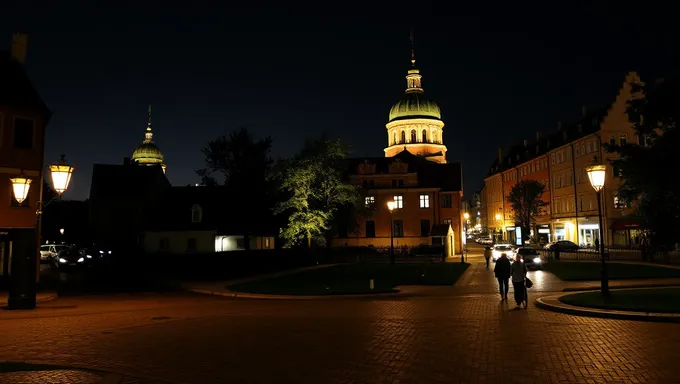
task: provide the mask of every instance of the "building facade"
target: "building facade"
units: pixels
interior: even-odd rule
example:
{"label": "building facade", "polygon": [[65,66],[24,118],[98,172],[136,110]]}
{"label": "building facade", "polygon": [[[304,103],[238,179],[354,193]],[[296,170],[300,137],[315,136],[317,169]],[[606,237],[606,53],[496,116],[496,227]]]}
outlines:
{"label": "building facade", "polygon": [[[367,206],[372,206],[372,216],[360,218],[355,234],[341,230],[331,241],[331,246],[365,246],[388,247],[393,234],[395,247],[412,247],[420,245],[438,245],[442,240],[448,257],[462,250],[464,242],[462,207],[463,186],[462,181],[462,166],[458,163],[447,163],[446,154],[447,150],[443,142],[443,123],[440,110],[435,102],[424,97],[420,72],[415,65],[415,60],[412,55],[411,66],[406,76],[407,87],[403,98],[395,103],[390,111],[387,126],[387,146],[384,151],[386,157],[350,159],[347,171],[348,182],[363,187]],[[450,225],[452,233],[442,237],[439,233],[449,233],[440,225]],[[394,202],[396,207],[391,212],[388,208],[387,202]],[[434,225],[438,225],[436,235],[432,235]]]}
{"label": "building facade", "polygon": [[[516,231],[520,228],[514,223],[514,214],[506,198],[518,180],[537,180],[547,186],[542,199],[548,204],[531,229],[531,237],[538,242],[547,242],[559,240],[569,240],[585,247],[592,247],[604,237],[605,245],[632,245],[639,239],[639,226],[624,218],[632,212],[616,195],[620,180],[618,173],[611,165],[617,154],[607,152],[603,144],[608,143],[615,144],[638,143],[632,126],[626,114],[627,103],[633,98],[641,96],[632,94],[631,85],[641,81],[636,73],[629,73],[613,104],[608,108],[588,113],[584,109],[581,119],[568,127],[558,123],[557,131],[549,135],[537,134],[536,139],[512,147],[505,154],[501,149],[485,181],[484,187],[489,227],[502,234],[502,238],[513,243],[517,243]],[[597,207],[597,196],[590,183],[585,170],[596,161],[609,165],[602,197],[603,228],[600,228]]]}
{"label": "building facade", "polygon": [[[18,275],[25,276],[36,275],[36,267],[39,241],[36,229],[36,213],[41,197],[44,172],[44,147],[45,129],[50,117],[50,112],[33,87],[24,70],[24,64],[26,56],[27,36],[22,34],[14,34],[11,52],[0,51],[0,281],[4,281],[10,275]],[[27,177],[31,182],[27,198],[21,202],[17,201],[9,178]]]}

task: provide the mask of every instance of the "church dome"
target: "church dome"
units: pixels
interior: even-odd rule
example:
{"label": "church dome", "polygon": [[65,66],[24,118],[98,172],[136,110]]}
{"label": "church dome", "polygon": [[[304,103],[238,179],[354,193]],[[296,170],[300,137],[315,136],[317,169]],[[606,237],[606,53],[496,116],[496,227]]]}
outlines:
{"label": "church dome", "polygon": [[408,118],[424,118],[441,120],[441,114],[439,106],[432,100],[426,99],[422,93],[412,92],[414,93],[407,93],[403,99],[396,102],[391,108],[389,114],[389,122],[396,120]]}
{"label": "church dome", "polygon": [[132,160],[140,164],[147,164],[162,163],[164,159],[163,155],[159,148],[152,142],[143,142],[135,148],[132,156]]}

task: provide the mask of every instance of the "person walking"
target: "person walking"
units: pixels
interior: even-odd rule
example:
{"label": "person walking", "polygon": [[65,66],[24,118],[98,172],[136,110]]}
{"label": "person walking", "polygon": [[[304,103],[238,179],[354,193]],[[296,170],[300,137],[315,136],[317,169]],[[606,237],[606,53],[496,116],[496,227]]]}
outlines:
{"label": "person walking", "polygon": [[514,296],[517,307],[519,308],[521,304],[525,299],[525,281],[527,272],[527,268],[522,259],[521,255],[517,254],[515,260],[510,269],[514,292]]}
{"label": "person walking", "polygon": [[490,264],[491,252],[491,247],[485,247],[484,254],[484,255],[486,262],[486,269],[489,269]]}
{"label": "person walking", "polygon": [[496,263],[494,270],[495,277],[497,278],[499,284],[499,288],[501,299],[507,301],[508,299],[509,280],[511,275],[511,265],[510,261],[505,253],[503,253]]}

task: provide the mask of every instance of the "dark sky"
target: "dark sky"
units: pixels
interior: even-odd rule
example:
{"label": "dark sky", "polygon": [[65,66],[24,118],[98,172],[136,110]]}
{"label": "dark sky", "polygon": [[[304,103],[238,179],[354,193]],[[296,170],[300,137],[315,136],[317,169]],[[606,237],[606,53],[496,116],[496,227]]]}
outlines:
{"label": "dark sky", "polygon": [[498,149],[534,136],[536,131],[554,131],[558,120],[570,122],[579,116],[582,104],[592,109],[612,102],[627,71],[638,70],[645,79],[679,68],[671,9],[639,9],[651,3],[638,2],[636,7],[557,5],[543,6],[482,2],[477,5],[454,6],[448,2],[325,2],[270,5],[258,1],[218,7],[209,2],[193,1],[180,8],[161,6],[159,2],[116,2],[113,8],[101,2],[48,2],[43,7],[32,1],[0,4],[0,50],[9,48],[11,31],[29,32],[28,72],[53,113],[46,140],[46,162],[56,161],[62,152],[78,167],[66,198],[83,199],[88,196],[93,163],[121,163],[143,139],[148,103],[153,103],[155,140],[165,155],[170,182],[178,186],[199,181],[192,170],[204,164],[200,148],[209,140],[244,126],[260,137],[273,136],[275,156],[288,156],[300,149],[303,139],[325,131],[350,143],[356,156],[382,156],[387,140],[385,125],[390,107],[403,93],[409,60],[409,28],[416,25],[416,54],[426,94],[439,103],[445,124],[444,135],[449,161],[462,161],[467,197],[479,187]]}

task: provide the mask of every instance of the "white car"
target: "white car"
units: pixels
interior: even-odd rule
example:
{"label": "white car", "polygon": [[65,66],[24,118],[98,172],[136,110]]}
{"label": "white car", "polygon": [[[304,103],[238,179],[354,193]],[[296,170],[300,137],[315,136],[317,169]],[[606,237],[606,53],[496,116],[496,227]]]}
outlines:
{"label": "white car", "polygon": [[48,260],[52,258],[56,257],[59,252],[60,251],[67,248],[67,246],[62,244],[49,244],[47,245],[41,245],[40,248],[40,256],[41,260]]}
{"label": "white car", "polygon": [[498,260],[501,256],[504,252],[508,258],[512,258],[514,255],[514,248],[512,245],[508,244],[496,244],[492,249],[492,258],[494,262]]}

